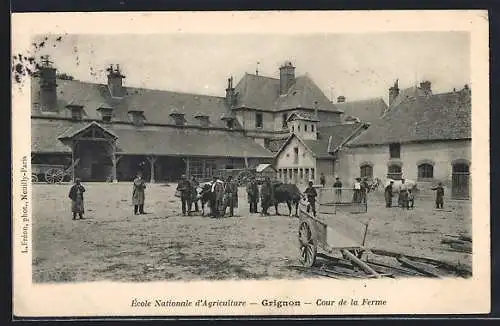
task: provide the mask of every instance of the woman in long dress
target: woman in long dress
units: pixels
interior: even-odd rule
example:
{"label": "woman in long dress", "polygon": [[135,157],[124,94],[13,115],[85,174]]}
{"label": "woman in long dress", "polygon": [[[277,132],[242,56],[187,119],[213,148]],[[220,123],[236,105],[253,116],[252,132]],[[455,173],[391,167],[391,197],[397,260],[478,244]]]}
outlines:
{"label": "woman in long dress", "polygon": [[140,214],[144,214],[145,191],[146,185],[145,181],[142,178],[142,173],[138,171],[136,178],[134,179],[133,186],[133,190],[132,199],[134,207],[134,213],[135,215]]}
{"label": "woman in long dress", "polygon": [[85,192],[85,188],[80,184],[80,180],[81,179],[77,178],[75,179],[75,183],[71,188],[69,194],[69,198],[71,199],[72,203],[71,208],[73,215],[73,220],[76,220],[77,213],[80,219],[83,219],[84,209],[84,202],[83,193]]}

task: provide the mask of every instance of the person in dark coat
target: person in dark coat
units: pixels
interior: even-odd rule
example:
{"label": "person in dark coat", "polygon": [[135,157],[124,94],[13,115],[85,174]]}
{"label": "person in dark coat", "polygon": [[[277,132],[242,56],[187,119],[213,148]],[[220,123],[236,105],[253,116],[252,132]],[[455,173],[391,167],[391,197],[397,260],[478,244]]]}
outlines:
{"label": "person in dark coat", "polygon": [[305,190],[304,193],[306,196],[308,201],[307,212],[309,212],[311,208],[312,209],[313,215],[316,216],[316,202],[317,192],[313,185],[313,181],[309,181],[308,186]]}
{"label": "person in dark coat", "polygon": [[336,198],[336,202],[341,202],[342,200],[342,182],[341,182],[339,177],[336,177],[336,181],[334,182],[333,187],[336,188],[335,191]]}
{"label": "person in dark coat", "polygon": [[399,195],[398,203],[400,207],[409,209],[408,202],[408,184],[405,183],[405,179],[401,179],[401,185]]}
{"label": "person in dark coat", "polygon": [[353,202],[356,203],[361,203],[361,178],[357,178],[354,180],[356,180],[353,186]]}
{"label": "person in dark coat", "polygon": [[192,176],[191,181],[190,179],[191,193],[192,193],[190,207],[189,206],[189,210],[191,213],[192,204],[194,203],[195,212],[197,213],[199,212],[198,199],[198,193],[197,191],[199,184],[195,177],[196,176]]}
{"label": "person in dark coat", "polygon": [[187,179],[185,175],[182,175],[180,181],[177,186],[176,190],[180,192],[181,203],[182,209],[182,215],[184,216],[187,214],[189,217],[190,215],[191,199],[192,195],[191,184],[189,180]]}
{"label": "person in dark coat", "polygon": [[394,181],[391,180],[389,184],[385,187],[384,194],[386,205],[387,208],[390,208],[392,205],[393,191],[393,187]]}
{"label": "person in dark coat", "polygon": [[246,191],[247,189],[248,200],[250,208],[250,213],[257,213],[257,206],[259,199],[259,190],[258,185],[255,179],[255,177],[252,177],[250,181],[247,185]]}
{"label": "person in dark coat", "polygon": [[320,180],[320,185],[321,183],[322,187],[325,187],[326,183],[326,178],[324,174],[325,173],[321,173]]}
{"label": "person in dark coat", "polygon": [[71,199],[72,203],[71,208],[73,215],[73,220],[76,220],[76,217],[78,213],[79,219],[83,219],[84,209],[84,197],[83,195],[85,191],[85,188],[81,185],[79,177],[75,179],[75,183],[71,188],[68,197]]}
{"label": "person in dark coat", "polygon": [[211,193],[210,198],[210,202],[211,216],[214,218],[220,217],[219,216],[222,209],[224,191],[223,182],[220,180],[215,176],[213,176],[213,181],[212,179],[210,191]]}
{"label": "person in dark coat", "polygon": [[360,183],[360,198],[362,203],[366,203],[367,201],[367,195],[369,184],[368,186],[367,178],[363,178],[363,179]]}
{"label": "person in dark coat", "polygon": [[261,201],[262,211],[260,215],[265,216],[269,215],[268,210],[271,205],[272,201],[272,187],[271,182],[269,177],[266,177],[264,182],[261,188],[260,194],[261,196]]}
{"label": "person in dark coat", "polygon": [[138,172],[133,182],[133,187],[132,200],[134,207],[134,213],[135,215],[140,214],[144,214],[145,191],[146,186],[145,182],[142,178],[142,173]]}
{"label": "person in dark coat", "polygon": [[436,196],[435,200],[436,208],[439,209],[439,208],[443,209],[444,201],[444,189],[442,185],[442,182],[440,182],[439,181],[438,186],[431,188],[432,190],[436,191]]}
{"label": "person in dark coat", "polygon": [[232,176],[228,176],[226,183],[224,185],[224,205],[223,212],[224,216],[225,214],[227,207],[229,207],[229,216],[233,218],[234,212],[234,208],[237,207],[237,199],[238,201],[237,193],[238,189],[237,184],[233,181]]}

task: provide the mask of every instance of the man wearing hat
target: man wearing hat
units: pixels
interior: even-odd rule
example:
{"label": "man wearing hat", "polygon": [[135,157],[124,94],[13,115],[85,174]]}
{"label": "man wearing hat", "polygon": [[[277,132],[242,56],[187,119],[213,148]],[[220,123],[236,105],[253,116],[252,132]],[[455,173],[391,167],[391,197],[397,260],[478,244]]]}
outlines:
{"label": "man wearing hat", "polygon": [[257,213],[257,206],[259,198],[259,190],[258,185],[256,181],[255,176],[252,176],[250,181],[247,185],[247,189],[246,187],[247,192],[248,200],[250,208],[250,213]]}
{"label": "man wearing hat", "polygon": [[341,202],[342,200],[342,182],[341,182],[339,177],[336,177],[335,180],[336,180],[333,185],[334,188],[336,188],[335,192],[336,196],[336,200],[337,202]]}
{"label": "man wearing hat", "polygon": [[135,215],[140,214],[144,214],[145,191],[146,186],[145,182],[142,178],[142,172],[138,171],[140,172],[137,172],[136,177],[133,182],[133,190],[132,199],[134,207],[134,213]]}
{"label": "man wearing hat", "polygon": [[69,194],[69,198],[71,199],[72,203],[71,207],[72,209],[73,216],[73,220],[76,220],[76,217],[78,213],[79,219],[83,219],[84,209],[84,202],[83,193],[85,192],[85,188],[80,184],[80,180],[79,178],[75,178],[75,183],[71,188]]}
{"label": "man wearing hat", "polygon": [[272,193],[273,191],[270,179],[269,177],[265,177],[265,180],[261,188],[261,193],[260,191],[261,199],[261,204],[262,208],[261,215],[265,216],[269,215],[268,210],[271,205],[272,201]]}
{"label": "man wearing hat", "polygon": [[224,215],[228,206],[229,208],[229,216],[233,218],[234,212],[234,208],[238,206],[238,196],[237,192],[238,188],[236,183],[233,180],[232,176],[228,176],[228,177],[224,186],[224,207],[223,209]]}
{"label": "man wearing hat", "polygon": [[439,208],[443,209],[444,199],[444,189],[442,185],[442,182],[440,182],[439,181],[438,186],[431,188],[432,190],[436,191],[436,199],[435,197],[436,208],[439,209]]}
{"label": "man wearing hat", "polygon": [[356,203],[361,203],[361,178],[358,177],[354,179],[357,180],[354,182],[353,189],[353,202]]}
{"label": "man wearing hat", "polygon": [[393,190],[393,186],[394,182],[392,179],[389,184],[385,187],[384,194],[386,204],[386,208],[390,208],[392,206]]}
{"label": "man wearing hat", "polygon": [[187,178],[186,179],[186,175],[182,175],[177,187],[176,190],[180,192],[181,204],[182,210],[182,214],[183,216],[190,215],[191,199],[192,193],[191,188],[191,184]]}
{"label": "man wearing hat", "polygon": [[308,201],[307,212],[309,212],[311,207],[314,216],[316,216],[316,208],[315,203],[317,195],[317,192],[313,185],[313,181],[309,181],[308,186],[305,190],[304,193],[306,196]]}

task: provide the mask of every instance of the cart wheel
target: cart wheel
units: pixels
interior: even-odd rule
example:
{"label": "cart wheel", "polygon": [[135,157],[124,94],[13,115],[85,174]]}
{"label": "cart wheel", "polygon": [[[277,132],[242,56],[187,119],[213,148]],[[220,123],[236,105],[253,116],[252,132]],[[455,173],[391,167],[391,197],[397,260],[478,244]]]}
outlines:
{"label": "cart wheel", "polygon": [[64,171],[61,169],[53,168],[51,168],[47,170],[45,174],[45,181],[49,183],[59,183],[63,181],[64,175]]}
{"label": "cart wheel", "polygon": [[305,221],[300,226],[299,231],[300,253],[300,261],[303,266],[307,267],[311,267],[314,265],[317,251],[317,248],[313,238],[311,230],[309,226]]}
{"label": "cart wheel", "polygon": [[31,178],[31,182],[34,183],[38,182],[38,176],[36,174],[32,174]]}

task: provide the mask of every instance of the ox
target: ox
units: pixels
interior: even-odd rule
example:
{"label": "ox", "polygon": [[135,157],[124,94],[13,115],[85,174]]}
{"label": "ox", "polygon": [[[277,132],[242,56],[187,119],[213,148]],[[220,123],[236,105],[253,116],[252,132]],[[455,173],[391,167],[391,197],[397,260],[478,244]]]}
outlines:
{"label": "ox", "polygon": [[278,205],[281,203],[286,203],[288,207],[289,211],[289,216],[292,216],[292,204],[295,208],[295,216],[298,217],[298,206],[300,201],[302,197],[302,194],[298,188],[295,184],[286,184],[277,182],[272,184],[273,190],[273,201],[275,208],[276,215],[280,215],[278,209]]}

